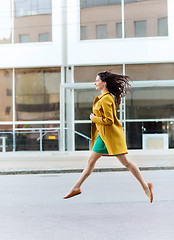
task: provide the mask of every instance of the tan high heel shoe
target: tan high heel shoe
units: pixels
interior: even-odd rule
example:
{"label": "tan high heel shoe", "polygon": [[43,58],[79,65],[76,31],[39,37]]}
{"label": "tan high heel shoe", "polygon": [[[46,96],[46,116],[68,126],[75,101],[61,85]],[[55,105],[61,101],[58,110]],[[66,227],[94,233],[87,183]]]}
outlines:
{"label": "tan high heel shoe", "polygon": [[80,188],[78,189],[77,190],[72,192],[72,193],[69,194],[62,198],[65,199],[70,198],[80,194],[82,193],[81,189]]}
{"label": "tan high heel shoe", "polygon": [[150,197],[150,203],[154,202],[153,201],[153,196],[152,187],[153,189],[152,183],[148,183],[149,189],[151,194]]}

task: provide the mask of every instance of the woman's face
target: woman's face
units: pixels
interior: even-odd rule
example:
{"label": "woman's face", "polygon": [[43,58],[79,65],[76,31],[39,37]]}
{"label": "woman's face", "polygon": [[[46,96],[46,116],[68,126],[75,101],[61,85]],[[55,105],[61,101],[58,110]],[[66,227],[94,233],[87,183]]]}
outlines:
{"label": "woman's face", "polygon": [[96,80],[94,85],[96,86],[96,90],[104,90],[102,89],[106,86],[106,82],[103,82],[99,76],[97,74]]}

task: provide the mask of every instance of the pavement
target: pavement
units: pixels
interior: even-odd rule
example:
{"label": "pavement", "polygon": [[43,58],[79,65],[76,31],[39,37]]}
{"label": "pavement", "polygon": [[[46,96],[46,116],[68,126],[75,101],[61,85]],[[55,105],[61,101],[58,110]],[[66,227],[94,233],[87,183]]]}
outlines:
{"label": "pavement", "polygon": [[138,182],[130,172],[105,172],[93,173],[84,183],[81,188],[83,193],[71,199],[64,200],[63,197],[69,190],[72,185],[79,177],[80,173],[42,174],[0,175],[0,239],[5,240],[103,240],[173,240],[174,234],[173,221],[174,223],[174,170],[153,171],[142,171],[143,177],[148,181],[152,182],[154,187],[154,202],[151,204]]}
{"label": "pavement", "polygon": [[[60,173],[81,172],[83,169],[90,154],[90,151],[68,152],[27,152],[5,152],[0,153],[0,174],[23,174],[56,173]],[[130,150],[127,156],[130,160],[134,162],[142,170],[170,170],[174,169],[174,148],[169,150],[150,150],[146,151],[136,150]],[[116,157],[110,157],[102,156],[97,162],[94,171],[104,172],[109,171],[126,171],[127,169],[120,163]]]}
{"label": "pavement", "polygon": [[139,166],[146,181],[153,183],[154,202],[151,204],[138,182],[126,168],[122,166],[115,157],[101,157],[96,164],[95,171],[82,185],[82,194],[70,199],[64,200],[63,198],[72,186],[77,180],[88,158],[90,152],[30,152],[0,153],[0,160],[0,239],[5,240],[117,240],[174,240],[174,230],[173,226],[174,218],[174,150],[167,151],[150,151],[146,152],[138,151],[130,151],[128,157]]}

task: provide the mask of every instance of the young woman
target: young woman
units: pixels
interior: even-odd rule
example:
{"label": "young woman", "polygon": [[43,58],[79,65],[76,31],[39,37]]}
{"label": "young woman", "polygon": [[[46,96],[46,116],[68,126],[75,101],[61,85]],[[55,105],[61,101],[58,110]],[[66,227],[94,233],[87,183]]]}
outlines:
{"label": "young woman", "polygon": [[152,183],[146,183],[143,178],[139,169],[134,163],[127,159],[127,147],[122,126],[118,120],[116,116],[116,107],[118,108],[121,102],[121,98],[125,96],[127,91],[130,86],[130,81],[131,79],[127,76],[115,74],[108,71],[98,73],[95,84],[96,90],[101,90],[101,95],[95,98],[93,106],[93,113],[90,114],[90,118],[92,121],[91,130],[92,146],[92,150],[87,163],[79,179],[68,194],[63,199],[67,199],[82,193],[80,188],[82,184],[85,180],[92,172],[95,166],[96,161],[103,155],[107,154],[116,156],[121,163],[132,172],[133,175],[137,178],[146,194],[149,197],[151,204],[153,200]]}

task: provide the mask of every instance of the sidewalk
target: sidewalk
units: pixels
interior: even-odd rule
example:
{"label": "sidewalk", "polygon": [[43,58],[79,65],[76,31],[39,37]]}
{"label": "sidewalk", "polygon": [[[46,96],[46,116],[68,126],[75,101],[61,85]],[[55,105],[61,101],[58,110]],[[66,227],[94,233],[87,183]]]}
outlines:
{"label": "sidewalk", "polygon": [[[81,152],[63,152],[65,153],[57,152],[14,152],[0,153],[0,174],[10,174],[49,173],[57,173],[80,172],[84,167],[89,156],[90,152],[88,151],[83,151]],[[139,166],[141,170],[147,170],[174,169],[174,150],[173,149],[169,150],[149,150],[145,152],[138,150],[129,150],[128,158],[134,162]],[[121,165],[118,160],[114,157],[101,157],[96,164],[95,171],[124,171],[128,169]]]}

